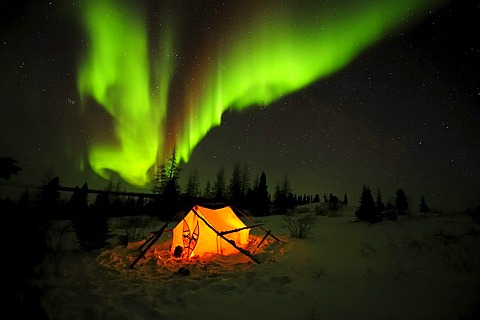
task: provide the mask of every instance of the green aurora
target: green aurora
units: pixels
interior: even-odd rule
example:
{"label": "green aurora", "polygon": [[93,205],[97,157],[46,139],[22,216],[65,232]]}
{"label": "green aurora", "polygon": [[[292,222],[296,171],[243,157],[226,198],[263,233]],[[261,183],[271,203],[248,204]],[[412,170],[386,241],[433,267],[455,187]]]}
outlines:
{"label": "green aurora", "polygon": [[[422,19],[426,14],[439,8],[442,2],[429,0],[338,2],[326,4],[313,1],[280,6],[274,2],[244,3],[230,12],[237,12],[234,16],[222,17],[216,16],[217,21],[212,22],[205,17],[198,18],[199,26],[209,24],[209,28],[194,28],[194,32],[188,30],[186,7],[158,8],[161,18],[150,21],[145,7],[122,6],[118,1],[91,1],[83,7],[82,19],[89,38],[86,55],[79,65],[78,88],[85,109],[96,103],[107,112],[111,121],[112,133],[99,132],[97,136],[112,135],[111,139],[100,138],[90,143],[88,161],[94,172],[107,179],[113,171],[129,184],[140,186],[149,184],[152,171],[176,150],[179,161],[188,162],[195,147],[213,127],[220,125],[222,114],[228,110],[240,111],[248,107],[266,106],[283,96],[298,90],[343,68],[362,52],[386,36],[397,33]],[[189,47],[187,37],[203,29],[211,30],[197,35],[193,45]]]}

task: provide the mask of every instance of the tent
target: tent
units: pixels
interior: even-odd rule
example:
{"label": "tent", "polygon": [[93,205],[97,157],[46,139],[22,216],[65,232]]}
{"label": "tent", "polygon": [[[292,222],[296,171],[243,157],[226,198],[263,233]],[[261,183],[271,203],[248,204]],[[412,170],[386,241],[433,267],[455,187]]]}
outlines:
{"label": "tent", "polygon": [[[199,205],[194,205],[181,221],[171,230],[173,234],[170,250],[173,255],[179,258],[189,258],[195,255],[201,255],[207,253],[214,253],[224,255],[228,255],[240,252],[259,264],[261,263],[254,255],[256,248],[257,250],[269,235],[278,241],[281,241],[268,230],[263,229],[260,224],[255,224],[247,227],[240,218],[236,215],[231,206],[226,205],[215,208],[209,208]],[[132,269],[151,247],[161,236],[165,231],[170,221],[166,221],[157,231],[151,232],[151,236],[139,247],[140,253],[131,263],[129,267]],[[252,253],[247,249],[249,245],[249,230],[254,227],[258,227],[267,232]],[[249,220],[253,222],[248,216],[244,216]],[[175,219],[183,210],[174,217]]]}
{"label": "tent", "polygon": [[174,255],[188,258],[197,255],[201,255],[207,253],[215,253],[224,255],[228,255],[238,253],[237,247],[245,247],[249,241],[249,228],[243,222],[228,205],[217,209],[213,209],[198,205],[194,205],[186,215],[172,230],[173,234],[172,239],[171,251]]}

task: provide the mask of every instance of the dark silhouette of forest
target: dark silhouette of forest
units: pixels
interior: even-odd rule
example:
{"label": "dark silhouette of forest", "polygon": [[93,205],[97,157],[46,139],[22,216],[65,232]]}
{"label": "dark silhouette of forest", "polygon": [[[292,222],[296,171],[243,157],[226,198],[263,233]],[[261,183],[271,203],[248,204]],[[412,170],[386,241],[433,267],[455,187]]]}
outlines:
{"label": "dark silhouette of forest", "polygon": [[[294,210],[297,206],[314,203],[319,203],[319,212],[327,210],[333,212],[350,203],[346,192],[341,200],[331,192],[327,198],[327,193],[311,195],[297,195],[292,189],[287,175],[276,184],[274,194],[269,194],[268,179],[265,171],[252,179],[248,167],[239,163],[234,164],[231,175],[227,177],[223,166],[219,168],[213,181],[207,180],[204,188],[200,189],[201,182],[199,173],[195,170],[189,173],[184,186],[178,185],[182,172],[175,149],[164,164],[159,165],[151,181],[151,193],[138,193],[126,191],[120,182],[116,183],[109,179],[101,190],[90,189],[86,181],[82,186],[71,187],[63,186],[60,178],[50,171],[44,181],[36,190],[26,189],[17,200],[6,198],[0,200],[0,210],[15,217],[20,222],[29,224],[29,235],[48,229],[50,222],[57,220],[71,220],[83,249],[87,251],[101,248],[107,244],[109,236],[108,218],[131,216],[151,216],[167,222],[180,211],[189,209],[193,204],[227,204],[247,214],[258,217],[274,214],[285,214]],[[383,203],[381,191],[377,191],[375,200],[369,187],[364,184],[355,214],[358,220],[373,223],[386,219],[397,220],[398,216],[409,214],[411,203],[403,189],[397,190],[394,201]],[[11,176],[21,174],[21,167],[17,165],[17,160],[7,157],[0,157],[0,179],[9,180]],[[419,211],[426,214],[430,211],[423,194],[420,200]],[[46,250],[38,249],[39,257]]]}
{"label": "dark silhouette of forest", "polygon": [[[196,203],[209,204],[227,204],[250,215],[258,217],[274,214],[285,214],[294,210],[297,206],[314,203],[323,204],[320,210],[337,211],[340,207],[350,203],[346,192],[341,200],[333,193],[320,195],[297,194],[292,190],[287,174],[276,184],[274,194],[269,193],[266,171],[261,172],[259,176],[252,178],[247,165],[234,164],[231,175],[227,177],[223,166],[219,168],[213,181],[207,180],[204,188],[200,189],[201,182],[199,173],[195,170],[189,173],[184,186],[178,185],[182,172],[174,149],[171,156],[162,164],[157,167],[151,181],[151,193],[138,193],[126,191],[120,182],[116,183],[109,179],[101,190],[90,189],[86,181],[82,186],[63,186],[60,178],[50,171],[41,185],[36,190],[26,189],[17,200],[6,198],[0,200],[0,208],[23,222],[29,222],[32,229],[46,229],[52,220],[73,220],[80,241],[84,240],[81,247],[86,250],[98,249],[105,245],[108,239],[108,219],[113,217],[140,216],[146,215],[158,218],[163,221],[168,221],[180,211],[185,210]],[[402,189],[397,190],[394,201],[384,203],[380,190],[377,191],[375,199],[369,187],[364,184],[355,214],[358,220],[374,223],[384,220],[397,220],[398,216],[406,215],[410,212],[411,201]],[[0,180],[9,180],[11,176],[21,174],[21,167],[17,165],[17,160],[7,157],[0,157]],[[420,200],[419,211],[427,214],[430,210],[423,195]],[[94,234],[103,234],[101,237]]]}

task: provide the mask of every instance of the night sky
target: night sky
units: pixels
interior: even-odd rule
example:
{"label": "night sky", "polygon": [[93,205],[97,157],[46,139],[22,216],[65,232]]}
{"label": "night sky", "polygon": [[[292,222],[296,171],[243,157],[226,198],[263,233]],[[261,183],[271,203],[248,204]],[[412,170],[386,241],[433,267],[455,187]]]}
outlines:
{"label": "night sky", "polygon": [[[192,170],[198,170],[202,191],[207,180],[213,183],[218,169],[223,166],[228,180],[235,163],[249,167],[251,182],[264,170],[271,194],[286,175],[293,191],[298,194],[335,194],[341,199],[347,194],[352,205],[358,202],[364,184],[375,194],[379,189],[385,202],[392,200],[397,189],[404,188],[412,209],[418,209],[422,193],[430,207],[442,210],[461,209],[480,205],[480,71],[477,65],[480,55],[480,5],[473,1],[400,1],[327,1],[205,1],[200,4],[195,1],[134,1],[127,5],[99,5],[92,1],[7,1],[1,5],[0,58],[0,155],[15,158],[23,171],[9,179],[10,183],[39,184],[51,172],[59,176],[63,186],[80,186],[87,182],[90,188],[102,188],[109,176],[123,182],[127,190],[142,190],[141,184],[149,181],[152,170],[176,149],[181,160],[181,185]],[[4,185],[0,192],[10,192]]]}

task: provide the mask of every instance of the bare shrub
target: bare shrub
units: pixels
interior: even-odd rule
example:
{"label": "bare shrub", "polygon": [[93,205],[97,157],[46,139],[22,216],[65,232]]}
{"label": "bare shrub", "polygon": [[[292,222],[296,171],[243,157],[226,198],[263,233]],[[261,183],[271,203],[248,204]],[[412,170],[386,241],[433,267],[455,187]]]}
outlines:
{"label": "bare shrub", "polygon": [[312,320],[316,320],[317,318],[316,314],[317,312],[316,304],[316,300],[314,300],[313,305],[310,312],[310,319]]}
{"label": "bare shrub", "polygon": [[406,237],[403,241],[405,246],[409,249],[417,251],[421,253],[425,251],[425,245],[420,241],[416,239],[410,237]]}
{"label": "bare shrub", "polygon": [[316,269],[312,269],[312,277],[317,278],[319,278],[325,275],[326,273],[326,269],[322,266],[318,266],[318,268]]}
{"label": "bare shrub", "polygon": [[458,272],[471,272],[476,266],[476,249],[472,245],[461,241],[460,237],[450,234],[438,233],[433,236],[432,244],[437,251],[443,263],[448,267]]}
{"label": "bare shrub", "polygon": [[144,237],[146,228],[149,222],[143,217],[139,216],[129,216],[131,217],[126,217],[122,219],[118,222],[118,228],[122,229],[125,233],[126,238],[129,242],[138,240]]}
{"label": "bare shrub", "polygon": [[326,216],[327,214],[327,210],[325,210],[325,209],[322,205],[319,205],[315,206],[315,214],[319,216]]}
{"label": "bare shrub", "polygon": [[330,208],[330,207],[329,205],[328,216],[329,218],[333,218],[337,216],[338,216],[338,208],[333,208],[335,209]]}
{"label": "bare shrub", "polygon": [[296,213],[301,214],[305,213],[309,213],[310,211],[311,210],[307,207],[301,207],[296,209]]}
{"label": "bare shrub", "polygon": [[62,247],[63,237],[68,230],[69,230],[70,226],[69,224],[63,224],[57,223],[59,224],[52,224],[48,229],[45,236],[45,244],[48,252],[54,256],[62,251]]}
{"label": "bare shrub", "polygon": [[302,215],[296,217],[292,215],[285,215],[284,218],[288,225],[287,226],[290,233],[290,237],[295,238],[305,238],[311,235],[311,229],[316,220],[315,215],[313,214],[309,214],[307,215]]}
{"label": "bare shrub", "polygon": [[392,236],[388,234],[387,237],[387,249],[396,249],[398,248],[397,244],[395,240]]}

